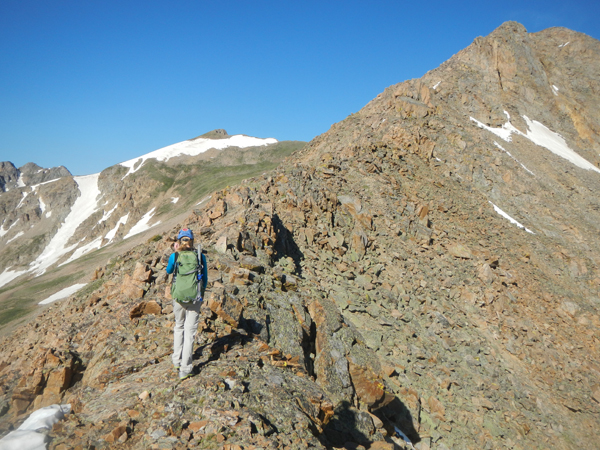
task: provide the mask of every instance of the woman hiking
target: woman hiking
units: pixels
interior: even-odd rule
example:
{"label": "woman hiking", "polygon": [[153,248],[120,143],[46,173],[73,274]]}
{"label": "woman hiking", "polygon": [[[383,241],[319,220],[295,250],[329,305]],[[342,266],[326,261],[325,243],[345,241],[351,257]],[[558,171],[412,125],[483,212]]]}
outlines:
{"label": "woman hiking", "polygon": [[193,347],[198,327],[200,309],[207,283],[207,275],[206,260],[202,252],[194,249],[194,237],[191,230],[184,228],[179,231],[174,248],[175,252],[170,256],[166,270],[168,274],[174,274],[171,292],[173,300],[173,307],[175,316],[174,339],[172,361],[175,369],[179,371],[179,379],[183,380],[191,376],[193,368],[192,361]]}

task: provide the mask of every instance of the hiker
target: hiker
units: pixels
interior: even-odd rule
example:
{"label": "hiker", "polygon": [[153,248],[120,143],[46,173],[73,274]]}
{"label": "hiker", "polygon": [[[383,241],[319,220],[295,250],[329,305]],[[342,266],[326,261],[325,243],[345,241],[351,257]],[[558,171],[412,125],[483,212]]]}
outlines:
{"label": "hiker", "polygon": [[172,361],[175,369],[179,371],[179,379],[183,380],[191,376],[193,367],[192,362],[193,347],[198,327],[200,309],[207,283],[207,270],[206,259],[200,248],[194,250],[194,237],[191,230],[184,228],[179,231],[174,248],[175,252],[170,256],[166,270],[168,274],[174,273],[171,292],[175,317],[174,338]]}

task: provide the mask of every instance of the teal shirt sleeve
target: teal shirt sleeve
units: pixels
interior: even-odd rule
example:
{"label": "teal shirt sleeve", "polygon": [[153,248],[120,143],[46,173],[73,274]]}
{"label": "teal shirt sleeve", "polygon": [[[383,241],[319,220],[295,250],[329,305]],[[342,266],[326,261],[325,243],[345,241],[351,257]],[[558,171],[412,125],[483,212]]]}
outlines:
{"label": "teal shirt sleeve", "polygon": [[172,253],[169,259],[166,270],[167,274],[171,274],[174,272],[175,264],[175,253]]}

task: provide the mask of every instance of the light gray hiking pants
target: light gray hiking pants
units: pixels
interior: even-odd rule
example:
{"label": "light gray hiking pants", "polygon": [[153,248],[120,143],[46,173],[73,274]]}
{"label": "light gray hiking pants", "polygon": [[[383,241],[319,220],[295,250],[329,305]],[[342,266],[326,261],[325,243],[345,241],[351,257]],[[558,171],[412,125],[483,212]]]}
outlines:
{"label": "light gray hiking pants", "polygon": [[180,366],[179,376],[184,377],[191,373],[193,368],[192,361],[193,348],[199,322],[199,315],[201,302],[192,303],[189,305],[182,305],[173,299],[173,307],[175,316],[174,341],[172,360],[175,367]]}

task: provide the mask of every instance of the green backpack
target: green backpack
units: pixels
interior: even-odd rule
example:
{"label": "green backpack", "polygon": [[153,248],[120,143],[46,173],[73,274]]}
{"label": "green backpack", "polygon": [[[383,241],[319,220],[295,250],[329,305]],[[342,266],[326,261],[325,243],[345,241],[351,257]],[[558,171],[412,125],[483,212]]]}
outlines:
{"label": "green backpack", "polygon": [[183,251],[175,253],[175,262],[174,277],[171,292],[172,298],[178,302],[184,304],[188,304],[202,301],[202,281],[201,283],[202,275],[201,251],[193,250],[189,251]]}

